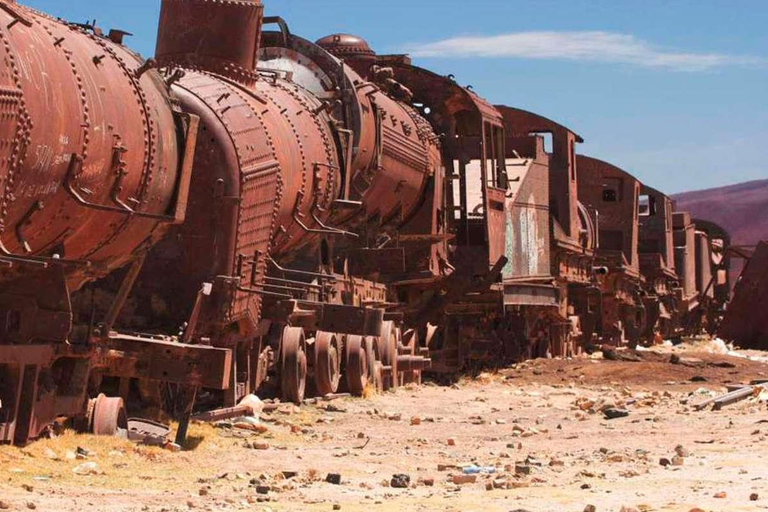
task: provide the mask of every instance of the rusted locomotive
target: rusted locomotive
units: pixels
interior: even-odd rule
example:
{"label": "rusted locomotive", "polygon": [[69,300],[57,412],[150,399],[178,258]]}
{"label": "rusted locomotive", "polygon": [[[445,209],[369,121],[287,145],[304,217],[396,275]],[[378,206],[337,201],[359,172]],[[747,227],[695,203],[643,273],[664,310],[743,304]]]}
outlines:
{"label": "rusted locomotive", "polygon": [[265,18],[258,0],[163,0],[155,59],[144,61],[121,45],[124,33],[58,21],[6,0],[0,0],[3,61],[2,225],[0,239],[0,441],[22,443],[39,435],[56,416],[74,416],[97,433],[110,433],[125,427],[124,398],[164,406],[174,399],[188,418],[200,388],[213,403],[232,406],[244,396],[270,387],[283,399],[300,403],[307,393],[363,392],[369,386],[382,390],[421,380],[422,372],[459,372],[473,365],[499,364],[533,357],[570,356],[603,342],[636,344],[699,330],[705,305],[722,304],[722,289],[710,283],[724,263],[711,255],[715,244],[664,196],[611,165],[577,155],[578,134],[552,120],[519,109],[492,105],[454,80],[415,66],[406,55],[377,55],[361,37],[333,34],[314,43],[292,34],[281,18]]}

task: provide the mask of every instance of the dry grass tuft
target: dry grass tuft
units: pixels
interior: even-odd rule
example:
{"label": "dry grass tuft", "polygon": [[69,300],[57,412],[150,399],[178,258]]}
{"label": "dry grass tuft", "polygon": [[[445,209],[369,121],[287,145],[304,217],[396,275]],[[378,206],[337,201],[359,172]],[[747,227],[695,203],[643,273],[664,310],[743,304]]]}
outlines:
{"label": "dry grass tuft", "polygon": [[377,391],[375,387],[370,383],[368,383],[364,389],[362,395],[360,396],[364,399],[370,399],[376,395]]}
{"label": "dry grass tuft", "polygon": [[[73,485],[110,489],[145,489],[168,490],[185,483],[191,484],[206,472],[205,462],[206,456],[231,447],[232,441],[219,436],[214,427],[207,424],[192,424],[189,430],[187,447],[190,451],[174,453],[162,448],[138,445],[124,439],[81,434],[68,430],[57,438],[40,440],[26,447],[0,446],[0,466],[6,483],[10,485],[44,487],[47,482],[59,485]],[[86,462],[97,463],[99,474],[85,476],[76,474],[73,469]],[[82,460],[74,457],[79,447],[89,451],[88,456]]]}

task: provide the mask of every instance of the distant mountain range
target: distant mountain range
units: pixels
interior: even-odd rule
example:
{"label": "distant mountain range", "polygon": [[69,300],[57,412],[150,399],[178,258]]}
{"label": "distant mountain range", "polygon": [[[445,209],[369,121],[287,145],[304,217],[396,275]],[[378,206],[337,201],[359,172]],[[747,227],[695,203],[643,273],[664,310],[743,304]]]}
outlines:
{"label": "distant mountain range", "polygon": [[[768,179],[747,182],[729,186],[688,192],[674,195],[673,199],[677,202],[677,211],[690,211],[693,217],[714,222],[726,229],[731,235],[733,245],[754,245],[763,240],[768,240]],[[738,259],[732,270],[732,277],[736,277],[740,274],[741,265]]]}

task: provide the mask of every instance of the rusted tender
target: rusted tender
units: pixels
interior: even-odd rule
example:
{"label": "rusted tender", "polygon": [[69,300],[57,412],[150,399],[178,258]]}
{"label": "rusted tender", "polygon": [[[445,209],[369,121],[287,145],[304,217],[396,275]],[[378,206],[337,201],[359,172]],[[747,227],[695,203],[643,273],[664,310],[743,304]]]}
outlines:
{"label": "rusted tender", "polygon": [[602,308],[600,337],[602,341],[614,344],[628,344],[635,346],[640,342],[646,319],[641,293],[641,276],[638,246],[640,227],[638,220],[640,183],[635,177],[613,165],[590,157],[579,155],[577,159],[579,166],[579,199],[599,212],[598,246],[595,264],[607,270],[598,279],[602,297]]}

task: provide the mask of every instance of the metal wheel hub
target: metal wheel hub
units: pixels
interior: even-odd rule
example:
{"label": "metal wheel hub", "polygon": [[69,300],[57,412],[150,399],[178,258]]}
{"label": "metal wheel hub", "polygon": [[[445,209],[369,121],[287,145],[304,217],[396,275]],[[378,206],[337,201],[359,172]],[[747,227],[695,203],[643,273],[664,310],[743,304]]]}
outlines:
{"label": "metal wheel hub", "polygon": [[337,393],[341,376],[341,365],[340,348],[338,340],[335,334],[319,331],[316,335],[314,346],[314,381],[316,390],[319,395],[324,395]]}
{"label": "metal wheel hub", "polygon": [[286,326],[284,330],[281,342],[281,361],[280,374],[281,390],[283,399],[300,405],[304,399],[306,386],[307,366],[306,345],[304,332],[302,328]]}
{"label": "metal wheel hub", "polygon": [[89,424],[89,431],[95,435],[106,436],[114,436],[123,433],[127,435],[128,423],[127,413],[123,399],[118,397],[108,397],[101,393],[97,398],[92,401],[90,409]]}

